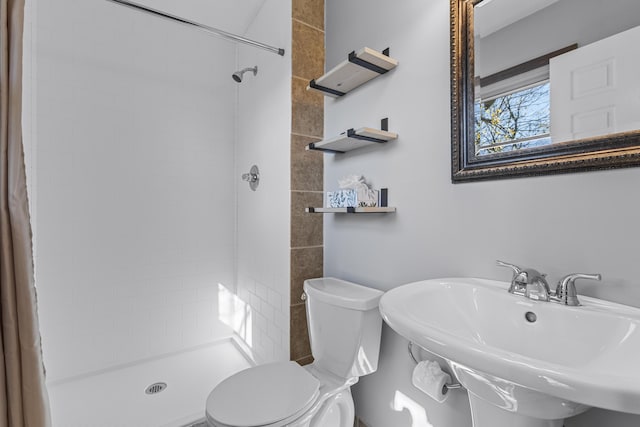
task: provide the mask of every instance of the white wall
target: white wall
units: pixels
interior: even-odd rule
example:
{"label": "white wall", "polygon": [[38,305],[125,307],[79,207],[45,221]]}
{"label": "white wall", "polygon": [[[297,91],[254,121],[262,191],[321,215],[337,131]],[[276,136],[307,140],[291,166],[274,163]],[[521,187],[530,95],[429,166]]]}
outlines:
{"label": "white wall", "polygon": [[[238,84],[238,116],[235,178],[238,188],[238,229],[237,244],[238,280],[237,292],[240,298],[251,306],[252,336],[248,343],[259,363],[289,359],[289,314],[290,166],[291,98],[291,2],[287,0],[271,0],[265,2],[244,36],[287,50],[284,57],[270,52],[245,46],[239,48],[237,69],[258,65],[258,74],[246,73],[242,83]],[[261,179],[257,191],[251,191],[248,184],[239,180],[254,164],[259,167]]]}
{"label": "white wall", "polygon": [[32,120],[33,134],[33,204],[36,238],[36,272],[45,362],[50,381],[207,343],[230,333],[230,329],[218,321],[217,302],[218,283],[232,285],[235,279],[234,128],[235,83],[229,78],[235,67],[236,45],[102,0],[51,0],[34,2],[37,7],[35,35]]}
{"label": "white wall", "polygon": [[[476,40],[474,48],[477,53],[474,64],[476,75],[483,77],[576,43],[581,47],[594,42],[640,25],[640,3],[634,0],[619,0],[604,2],[597,0],[561,0],[484,38]],[[541,25],[545,25],[545,31],[539,31]]]}
{"label": "white wall", "polygon": [[[496,258],[524,264],[548,273],[552,283],[567,272],[602,272],[604,283],[581,283],[581,293],[640,307],[640,264],[636,261],[640,248],[640,228],[636,227],[640,207],[635,188],[640,176],[640,169],[632,169],[452,185],[450,172],[449,2],[442,0],[410,0],[399,2],[380,0],[327,0],[327,69],[345,59],[348,52],[366,46],[377,49],[391,47],[391,55],[400,61],[397,69],[338,100],[326,99],[325,134],[331,136],[351,127],[378,126],[380,118],[389,116],[390,130],[400,133],[398,141],[338,156],[325,155],[325,190],[335,189],[339,178],[354,173],[366,175],[376,187],[389,187],[389,204],[397,207],[398,213],[380,216],[325,216],[325,275],[336,276],[385,290],[419,279],[452,276],[474,276],[508,280],[511,273],[495,266]],[[379,372],[361,379],[354,389],[357,412],[369,427],[407,426],[463,427],[472,425],[464,392],[457,392],[441,406],[418,392],[410,383],[412,364],[406,352],[406,341],[385,326]],[[566,423],[567,427],[629,427],[638,425],[639,417],[594,410]]]}

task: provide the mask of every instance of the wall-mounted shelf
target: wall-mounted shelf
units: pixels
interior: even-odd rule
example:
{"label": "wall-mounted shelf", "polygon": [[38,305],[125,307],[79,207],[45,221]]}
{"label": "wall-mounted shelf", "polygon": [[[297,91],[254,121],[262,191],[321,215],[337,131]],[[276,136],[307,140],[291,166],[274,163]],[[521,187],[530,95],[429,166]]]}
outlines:
{"label": "wall-mounted shelf", "polygon": [[343,153],[371,145],[384,143],[398,138],[398,133],[388,132],[388,119],[386,118],[381,120],[381,130],[365,127],[360,128],[356,130],[352,128],[331,139],[325,140],[307,145],[306,150],[315,150],[332,153]]}
{"label": "wall-mounted shelf", "polygon": [[323,208],[309,207],[304,210],[308,213],[354,213],[358,214],[363,213],[391,213],[396,212],[396,207],[356,207],[334,208]]}
{"label": "wall-mounted shelf", "polygon": [[349,54],[347,59],[319,78],[311,80],[307,89],[312,89],[320,91],[325,95],[336,97],[342,96],[372,79],[393,69],[397,66],[398,61],[389,56],[389,47],[381,52],[365,47],[357,52],[354,51]]}

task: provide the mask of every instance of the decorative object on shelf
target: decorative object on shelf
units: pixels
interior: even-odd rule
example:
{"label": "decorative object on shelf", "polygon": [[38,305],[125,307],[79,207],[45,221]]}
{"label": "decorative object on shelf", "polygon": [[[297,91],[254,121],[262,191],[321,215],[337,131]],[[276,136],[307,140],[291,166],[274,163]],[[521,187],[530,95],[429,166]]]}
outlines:
{"label": "decorative object on shelf", "polygon": [[381,188],[379,192],[379,199],[378,206],[383,207],[388,207],[388,188]]}
{"label": "decorative object on shelf", "polygon": [[388,132],[388,118],[381,119],[381,129],[379,130],[367,127],[363,127],[356,130],[352,128],[333,138],[315,143],[311,143],[307,145],[306,150],[315,150],[333,153],[343,153],[367,146],[384,143],[398,138],[398,133]]}
{"label": "decorative object on shelf", "polygon": [[357,52],[353,51],[349,54],[347,59],[319,78],[311,80],[307,89],[317,90],[328,96],[336,97],[340,97],[372,79],[386,73],[394,68],[398,65],[398,61],[389,56],[389,47],[381,52],[365,47]]}
{"label": "decorative object on shelf", "polygon": [[357,207],[377,207],[379,199],[378,194],[380,192],[367,186],[365,187],[361,187],[357,189]]}
{"label": "decorative object on shelf", "polygon": [[326,205],[329,208],[362,207],[377,207],[379,200],[378,191],[373,189],[366,182],[364,177],[360,175],[351,175],[339,180],[339,184],[340,190],[331,192],[327,192]]}
{"label": "decorative object on shelf", "polygon": [[326,205],[331,208],[352,207],[356,206],[358,202],[357,195],[357,191],[354,189],[343,189],[326,193]]}

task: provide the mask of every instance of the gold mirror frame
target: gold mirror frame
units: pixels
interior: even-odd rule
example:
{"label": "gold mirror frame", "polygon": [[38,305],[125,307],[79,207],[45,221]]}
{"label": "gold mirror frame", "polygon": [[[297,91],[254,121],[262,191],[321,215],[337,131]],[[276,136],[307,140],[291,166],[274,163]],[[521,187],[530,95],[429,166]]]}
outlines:
{"label": "gold mirror frame", "polygon": [[453,183],[566,173],[640,166],[640,130],[574,141],[529,151],[516,158],[481,161],[472,164],[467,161],[469,148],[474,149],[474,66],[473,43],[474,39],[473,16],[473,7],[482,0],[450,0],[451,104],[451,122],[452,142],[451,151]]}

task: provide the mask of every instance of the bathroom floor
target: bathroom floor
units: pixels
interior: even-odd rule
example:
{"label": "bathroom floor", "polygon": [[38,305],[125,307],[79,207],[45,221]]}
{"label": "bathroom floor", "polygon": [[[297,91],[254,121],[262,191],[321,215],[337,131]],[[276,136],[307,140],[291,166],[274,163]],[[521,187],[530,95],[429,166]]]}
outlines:
{"label": "bathroom floor", "polygon": [[[206,399],[211,390],[226,377],[252,365],[230,338],[193,350],[136,364],[81,378],[52,384],[48,388],[54,427],[173,427],[190,426],[203,419]],[[144,392],[148,386],[163,381],[168,387],[156,394],[149,395]]]}

